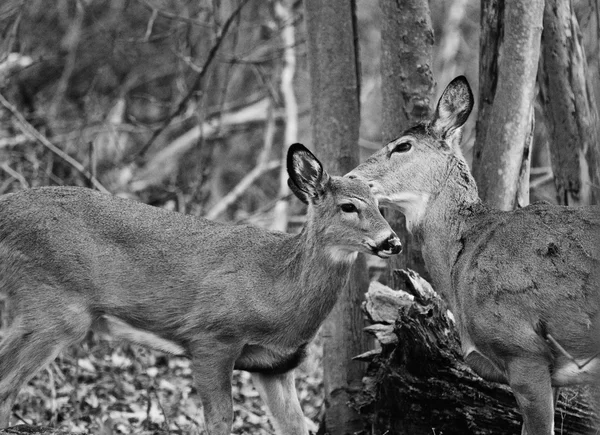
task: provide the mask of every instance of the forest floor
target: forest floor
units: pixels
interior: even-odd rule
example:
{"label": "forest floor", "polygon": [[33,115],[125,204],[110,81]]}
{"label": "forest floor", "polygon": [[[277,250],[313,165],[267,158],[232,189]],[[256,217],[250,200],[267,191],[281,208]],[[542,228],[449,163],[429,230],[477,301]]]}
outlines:
{"label": "forest floor", "polygon": [[[203,434],[202,410],[200,400],[193,385],[190,361],[185,358],[170,356],[135,345],[119,345],[90,338],[83,344],[65,351],[49,366],[40,372],[21,391],[13,410],[12,424],[28,424],[52,426],[72,432],[108,435],[117,434]],[[233,380],[233,396],[234,422],[232,432],[238,434],[274,434],[266,413],[266,409],[252,384],[250,373],[235,370]],[[322,352],[317,338],[307,359],[296,371],[297,390],[310,430],[316,432],[322,413],[324,397],[321,366]]]}

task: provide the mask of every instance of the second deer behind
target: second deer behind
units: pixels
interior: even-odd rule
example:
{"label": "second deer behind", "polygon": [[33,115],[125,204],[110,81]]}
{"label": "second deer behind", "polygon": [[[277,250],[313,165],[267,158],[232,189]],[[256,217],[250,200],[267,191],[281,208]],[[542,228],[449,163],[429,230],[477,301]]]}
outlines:
{"label": "second deer behind", "polygon": [[434,288],[444,296],[454,314],[466,361],[483,378],[510,384],[523,414],[524,425],[529,435],[554,435],[554,411],[553,388],[581,383],[600,383],[600,207],[568,208],[539,203],[510,213],[489,209],[480,200],[475,182],[459,148],[461,129],[473,107],[472,93],[465,77],[458,77],[444,90],[431,121],[410,128],[350,173],[348,177],[367,180],[381,203],[398,209],[405,214],[408,227],[422,242],[424,260],[433,280]]}

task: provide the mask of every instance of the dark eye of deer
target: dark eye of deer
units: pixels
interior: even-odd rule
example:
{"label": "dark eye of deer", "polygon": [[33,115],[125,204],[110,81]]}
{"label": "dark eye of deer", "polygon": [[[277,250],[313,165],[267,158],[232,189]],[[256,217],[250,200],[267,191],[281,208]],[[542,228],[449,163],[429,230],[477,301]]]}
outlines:
{"label": "dark eye of deer", "polygon": [[397,144],[392,151],[392,153],[397,152],[405,152],[409,151],[412,147],[412,144],[409,142],[402,142],[398,144]]}
{"label": "dark eye of deer", "polygon": [[340,207],[343,212],[347,213],[351,213],[358,212],[356,206],[350,203],[346,203],[348,204],[342,204]]}

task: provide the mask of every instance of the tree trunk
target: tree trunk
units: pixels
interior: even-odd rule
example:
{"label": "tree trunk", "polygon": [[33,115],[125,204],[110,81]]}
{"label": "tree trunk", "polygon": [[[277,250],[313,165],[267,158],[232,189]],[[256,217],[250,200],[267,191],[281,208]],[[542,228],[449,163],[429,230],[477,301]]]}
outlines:
{"label": "tree trunk", "polygon": [[[311,109],[313,142],[318,156],[329,173],[338,175],[345,174],[358,164],[358,137],[360,120],[359,105],[359,68],[357,52],[355,5],[354,1],[340,0],[306,0],[305,4],[309,66],[311,81]],[[363,318],[359,301],[363,300],[368,287],[368,279],[364,258],[359,257],[348,286],[342,290],[339,301],[323,326],[324,348],[323,361],[326,411],[321,431],[336,434],[353,433],[363,428],[359,415],[348,404],[353,393],[360,390],[365,366],[351,358],[367,349],[368,337],[362,332]]]}
{"label": "tree trunk", "polygon": [[533,102],[540,47],[540,37],[542,28],[543,0],[481,0],[481,22],[479,112],[476,143],[474,149],[473,172],[482,199],[490,205],[503,210],[512,210],[527,188],[522,171],[528,169],[529,147],[531,142],[533,126]]}
{"label": "tree trunk", "polygon": [[[382,88],[382,133],[384,144],[399,137],[404,130],[430,116],[432,100],[434,96],[434,82],[432,70],[434,38],[428,0],[411,0],[400,2],[381,0],[382,18],[381,42],[382,52],[381,66]],[[425,276],[427,275],[419,246],[414,243],[406,229],[403,214],[387,209],[384,215],[403,242],[403,252],[389,260],[388,275],[389,280],[394,269],[410,267]]]}
{"label": "tree trunk", "polygon": [[577,19],[569,1],[561,0],[546,0],[544,12],[544,30],[542,34],[543,47],[539,77],[540,91],[550,134],[550,154],[559,203],[565,205],[587,205],[600,202],[600,127],[593,89],[585,76],[588,70],[586,56]]}
{"label": "tree trunk", "polygon": [[[463,360],[461,348],[453,321],[448,317],[446,306],[433,291],[427,282],[412,271],[396,271],[398,281],[405,290],[395,291],[378,283],[371,284],[364,307],[373,324],[366,329],[376,336],[382,348],[377,352],[372,352],[360,357],[371,362],[364,380],[365,389],[354,405],[370,420],[370,434],[422,435],[437,433],[447,435],[504,435],[520,433],[521,419],[514,396],[507,386],[485,381],[473,373]],[[594,415],[590,391],[562,390],[555,416],[557,433],[580,435],[595,433],[600,424],[599,415]]]}

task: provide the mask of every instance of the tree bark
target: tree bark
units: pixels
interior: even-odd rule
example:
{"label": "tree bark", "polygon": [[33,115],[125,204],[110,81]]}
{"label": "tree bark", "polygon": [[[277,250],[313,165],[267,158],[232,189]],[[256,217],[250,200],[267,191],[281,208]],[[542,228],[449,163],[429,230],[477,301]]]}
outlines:
{"label": "tree bark", "polygon": [[518,180],[527,180],[521,174],[529,155],[529,146],[531,142],[533,125],[533,102],[540,47],[540,37],[542,29],[543,0],[481,0],[481,22],[479,112],[476,141],[474,150],[473,171],[482,199],[490,205],[503,210],[513,209],[526,186]]}
{"label": "tree bark", "polygon": [[[399,2],[381,0],[382,18],[381,43],[382,51],[381,66],[382,88],[382,133],[384,144],[400,136],[404,130],[430,116],[435,84],[432,71],[434,38],[428,0],[411,0]],[[419,246],[414,243],[406,229],[403,215],[397,211],[385,210],[385,217],[403,241],[403,252],[389,260],[389,280],[394,269],[409,267],[426,276],[426,271]]]}
{"label": "tree bark", "polygon": [[[355,5],[354,1],[340,0],[305,0],[309,70],[311,81],[311,109],[313,142],[319,158],[328,172],[337,175],[345,174],[358,164],[358,139],[360,119],[359,106],[359,68],[357,52]],[[369,338],[362,333],[363,319],[359,301],[363,300],[368,287],[368,279],[364,258],[359,257],[348,286],[342,290],[337,304],[323,326],[324,350],[323,362],[326,412],[320,432],[334,434],[353,433],[363,428],[360,417],[354,409],[348,406],[351,396],[361,388],[365,364],[351,360],[353,356],[365,351]]]}
{"label": "tree bark", "polygon": [[544,11],[544,30],[542,34],[543,47],[539,77],[540,91],[550,134],[550,154],[559,203],[565,205],[588,205],[600,202],[600,127],[593,89],[586,76],[588,69],[586,57],[578,22],[569,0],[546,0]]}
{"label": "tree bark", "polygon": [[[507,386],[485,381],[473,373],[463,360],[460,345],[453,321],[448,317],[446,306],[433,291],[427,282],[412,271],[397,271],[397,279],[405,290],[396,291],[377,283],[371,284],[364,308],[373,325],[366,329],[376,336],[381,346],[380,350],[360,357],[371,362],[364,380],[365,388],[361,396],[357,397],[355,405],[370,422],[370,435],[405,434],[416,435],[438,433],[448,435],[520,434],[521,418],[513,394]],[[600,426],[599,416],[594,414],[589,391],[562,390],[555,416],[557,433],[578,434],[593,434]]]}

